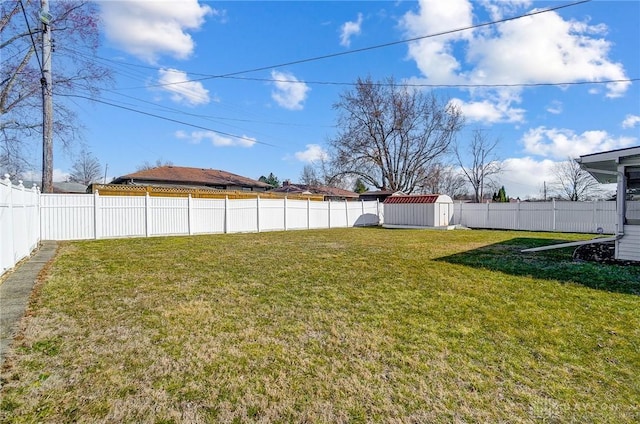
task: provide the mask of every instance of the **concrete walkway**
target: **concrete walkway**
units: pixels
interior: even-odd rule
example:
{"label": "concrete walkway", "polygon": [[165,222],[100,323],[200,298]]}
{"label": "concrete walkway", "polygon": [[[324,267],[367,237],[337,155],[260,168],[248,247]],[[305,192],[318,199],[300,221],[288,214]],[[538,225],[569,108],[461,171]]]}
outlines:
{"label": "concrete walkway", "polygon": [[0,367],[4,362],[5,357],[9,347],[19,328],[19,321],[23,317],[27,307],[30,295],[40,272],[47,263],[55,256],[57,245],[56,241],[44,241],[34,255],[15,269],[0,286]]}

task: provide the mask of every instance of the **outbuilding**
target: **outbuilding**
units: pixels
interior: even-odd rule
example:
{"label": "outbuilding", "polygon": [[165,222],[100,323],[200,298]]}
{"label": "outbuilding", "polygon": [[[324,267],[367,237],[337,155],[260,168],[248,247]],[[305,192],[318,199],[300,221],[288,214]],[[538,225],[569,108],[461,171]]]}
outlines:
{"label": "outbuilding", "polygon": [[384,222],[383,227],[390,228],[435,228],[444,229],[453,228],[452,224],[453,212],[453,200],[448,195],[432,194],[426,195],[411,195],[391,196],[386,198],[383,204],[384,212]]}

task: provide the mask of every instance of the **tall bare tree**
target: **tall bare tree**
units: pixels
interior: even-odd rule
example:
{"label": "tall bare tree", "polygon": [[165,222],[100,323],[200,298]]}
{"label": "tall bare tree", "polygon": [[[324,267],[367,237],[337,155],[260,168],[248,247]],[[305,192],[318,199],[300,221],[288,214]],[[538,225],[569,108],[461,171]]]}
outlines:
{"label": "tall bare tree", "polygon": [[306,164],[303,168],[300,177],[300,183],[306,185],[311,186],[315,186],[320,185],[321,179],[318,175],[318,170],[311,164]]}
{"label": "tall bare tree", "polygon": [[421,191],[433,194],[444,194],[448,195],[452,198],[457,198],[467,193],[467,180],[464,175],[458,171],[452,166],[435,163],[429,170],[424,180]]}
{"label": "tall bare tree", "polygon": [[457,162],[474,191],[474,201],[478,203],[482,202],[484,198],[485,188],[495,186],[493,178],[502,172],[501,164],[495,155],[494,151],[499,143],[499,139],[490,140],[482,130],[474,130],[471,140],[466,150],[457,144],[454,150]]}
{"label": "tall bare tree", "polygon": [[157,159],[154,164],[148,161],[145,161],[141,164],[136,167],[137,171],[141,171],[153,169],[159,167],[168,166],[172,166],[174,162],[167,160],[165,161],[161,159]]}
{"label": "tall bare tree", "polygon": [[348,176],[361,179],[367,184],[377,188],[411,193],[419,188],[429,166],[446,153],[464,121],[461,111],[455,105],[440,100],[433,93],[425,94],[397,84],[392,77],[380,83],[375,83],[370,79],[358,79],[354,90],[343,93],[334,107],[338,112],[337,124],[338,134],[329,142],[331,159],[335,177]]}
{"label": "tall bare tree", "polygon": [[[3,169],[24,171],[28,163],[24,153],[42,142],[42,121],[41,70],[42,58],[39,49],[42,38],[40,8],[40,0],[0,1],[0,57],[2,61],[0,68],[0,165]],[[65,96],[74,95],[90,98],[96,95],[102,85],[110,80],[110,70],[94,59],[99,39],[97,6],[94,2],[71,0],[50,1],[52,37],[55,41],[54,45],[52,79],[54,106],[53,134],[55,145],[66,147],[79,138],[80,125],[72,107],[65,100]]]}
{"label": "tall bare tree", "polygon": [[71,181],[83,184],[88,185],[99,180],[102,175],[102,166],[98,160],[91,152],[84,148],[83,147],[78,157],[72,166],[70,178]]}
{"label": "tall bare tree", "polygon": [[582,201],[589,200],[600,197],[603,193],[601,185],[588,172],[581,168],[579,163],[573,159],[569,158],[567,160],[556,164],[553,169],[554,179],[551,185],[553,192],[562,199],[573,201]]}

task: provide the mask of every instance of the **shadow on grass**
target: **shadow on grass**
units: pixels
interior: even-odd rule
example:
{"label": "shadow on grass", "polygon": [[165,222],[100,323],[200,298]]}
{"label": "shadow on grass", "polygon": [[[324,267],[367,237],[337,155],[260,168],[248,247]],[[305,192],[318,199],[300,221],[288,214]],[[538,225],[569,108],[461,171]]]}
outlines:
{"label": "shadow on grass", "polygon": [[444,262],[497,271],[517,276],[530,276],[536,278],[556,280],[563,282],[572,282],[591,288],[613,292],[640,295],[640,266],[597,263],[593,262],[582,262],[574,261],[572,255],[575,247],[557,249],[532,253],[521,253],[522,249],[544,246],[568,241],[562,240],[527,238],[515,238],[506,241],[436,259]]}

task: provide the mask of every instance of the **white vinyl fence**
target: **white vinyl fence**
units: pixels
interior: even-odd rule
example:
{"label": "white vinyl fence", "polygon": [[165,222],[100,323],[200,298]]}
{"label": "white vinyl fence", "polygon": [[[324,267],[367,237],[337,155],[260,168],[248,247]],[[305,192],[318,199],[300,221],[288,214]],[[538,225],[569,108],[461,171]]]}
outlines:
{"label": "white vinyl fence", "polygon": [[382,208],[377,201],[359,202],[336,201],[332,202],[280,199],[201,199],[185,197],[119,196],[102,196],[96,194],[41,194],[41,239],[46,240],[67,240],[200,234],[268,231],[377,225],[379,221],[379,212]]}
{"label": "white vinyl fence", "polygon": [[[207,199],[140,196],[101,196],[97,194],[40,194],[37,188],[28,189],[20,184],[14,187],[7,177],[0,180],[0,275],[15,266],[18,261],[30,255],[41,240],[68,240],[222,233],[273,231],[360,226],[381,224],[384,220],[382,205],[375,201],[359,202],[324,202],[282,199],[253,199],[249,200]],[[454,203],[452,224],[460,224],[471,228],[594,233],[601,231],[610,234],[616,231],[616,202],[527,202],[500,204],[495,203],[485,204]],[[640,202],[627,202],[627,219],[640,219]]]}
{"label": "white vinyl fence", "polygon": [[[546,202],[490,203],[483,204],[455,203],[453,223],[473,228],[523,230],[532,231],[547,231],[589,233],[598,233],[600,228],[603,233],[612,234],[616,232],[616,201],[608,201],[578,202],[563,201]],[[640,202],[632,201],[627,203],[627,218],[635,217],[640,218]]]}
{"label": "white vinyl fence", "polygon": [[35,187],[27,189],[20,183],[15,187],[11,182],[6,174],[0,181],[0,275],[13,268],[18,261],[29,256],[38,245],[40,238],[40,210],[39,205],[40,195],[39,190]]}

